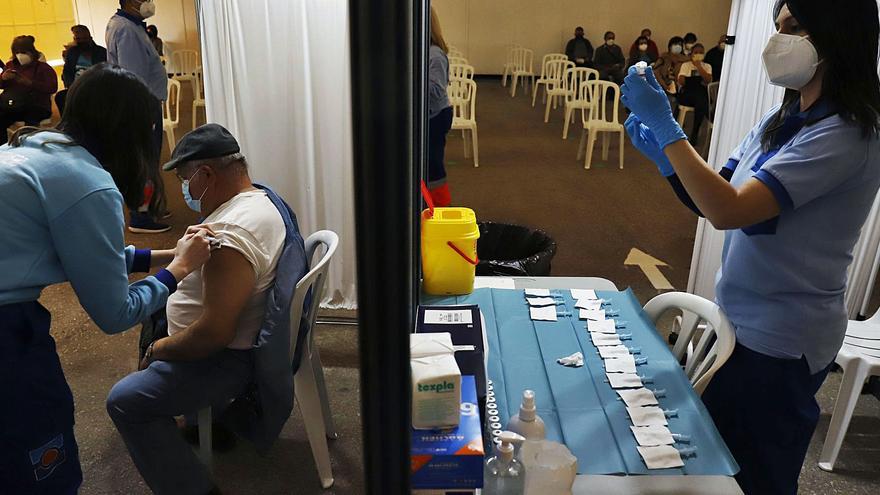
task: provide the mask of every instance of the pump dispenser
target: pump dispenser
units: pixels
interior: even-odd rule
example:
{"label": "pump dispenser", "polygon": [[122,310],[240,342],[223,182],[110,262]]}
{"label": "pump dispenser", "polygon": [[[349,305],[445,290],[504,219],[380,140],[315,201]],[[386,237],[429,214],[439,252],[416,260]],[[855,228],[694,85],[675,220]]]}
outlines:
{"label": "pump dispenser", "polygon": [[523,436],[527,440],[531,441],[533,440],[537,441],[544,440],[546,436],[544,421],[536,414],[535,398],[535,394],[533,390],[524,390],[519,414],[510,418],[507,427],[509,431],[517,433]]}
{"label": "pump dispenser", "polygon": [[484,486],[482,491],[483,495],[524,495],[525,473],[522,463],[514,457],[514,445],[518,445],[525,441],[524,437],[513,432],[505,431],[498,436],[501,444],[497,449],[496,454],[488,459],[485,464],[484,475]]}

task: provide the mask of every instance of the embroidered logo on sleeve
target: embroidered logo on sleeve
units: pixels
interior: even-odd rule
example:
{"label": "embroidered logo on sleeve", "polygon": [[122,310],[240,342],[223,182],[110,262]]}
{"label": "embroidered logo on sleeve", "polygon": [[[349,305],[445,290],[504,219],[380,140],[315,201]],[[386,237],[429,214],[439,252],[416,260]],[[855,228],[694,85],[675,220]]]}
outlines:
{"label": "embroidered logo on sleeve", "polygon": [[41,481],[49,477],[57,467],[64,463],[66,459],[63,434],[60,434],[43,446],[31,451],[29,455],[33,467],[36,480]]}

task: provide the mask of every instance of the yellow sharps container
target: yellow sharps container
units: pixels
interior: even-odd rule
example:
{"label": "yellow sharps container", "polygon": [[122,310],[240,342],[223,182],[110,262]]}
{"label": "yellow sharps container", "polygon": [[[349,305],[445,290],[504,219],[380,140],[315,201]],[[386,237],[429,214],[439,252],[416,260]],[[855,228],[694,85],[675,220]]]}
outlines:
{"label": "yellow sharps container", "polygon": [[421,237],[423,278],[423,292],[433,295],[458,295],[472,293],[477,259],[477,241],[480,235],[474,211],[468,208],[449,208],[434,208],[433,215],[429,209],[423,210],[421,218]]}

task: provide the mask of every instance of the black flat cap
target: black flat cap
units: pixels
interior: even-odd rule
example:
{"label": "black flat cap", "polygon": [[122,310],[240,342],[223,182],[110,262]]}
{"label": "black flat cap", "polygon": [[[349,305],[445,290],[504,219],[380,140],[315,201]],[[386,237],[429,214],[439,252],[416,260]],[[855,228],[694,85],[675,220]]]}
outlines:
{"label": "black flat cap", "polygon": [[240,152],[240,147],[237,141],[227,129],[220,125],[211,123],[199,127],[184,135],[177,144],[172,154],[170,161],[163,166],[163,170],[170,171],[187,162],[226,156]]}

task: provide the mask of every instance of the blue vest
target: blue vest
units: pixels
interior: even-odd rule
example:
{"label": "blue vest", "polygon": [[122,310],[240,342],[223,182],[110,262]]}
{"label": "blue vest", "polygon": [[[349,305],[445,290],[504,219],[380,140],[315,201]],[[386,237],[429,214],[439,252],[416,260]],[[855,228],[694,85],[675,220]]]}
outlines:
{"label": "blue vest", "polygon": [[[296,285],[309,270],[303,239],[300,233],[294,211],[273,191],[265,186],[254,184],[258,188],[263,190],[282,216],[286,232],[286,236],[281,256],[277,265],[274,284],[268,294],[264,320],[254,347],[255,366],[252,386],[247,393],[233,402],[223,415],[223,421],[238,434],[253,442],[258,452],[265,453],[277,438],[291,413],[294,401],[294,373],[298,370],[304,343],[307,336],[308,315],[303,311],[301,322],[290,322],[290,307]],[[299,325],[296,352],[292,363],[289,356],[292,323]],[[310,308],[311,294],[305,298],[304,308]]]}

